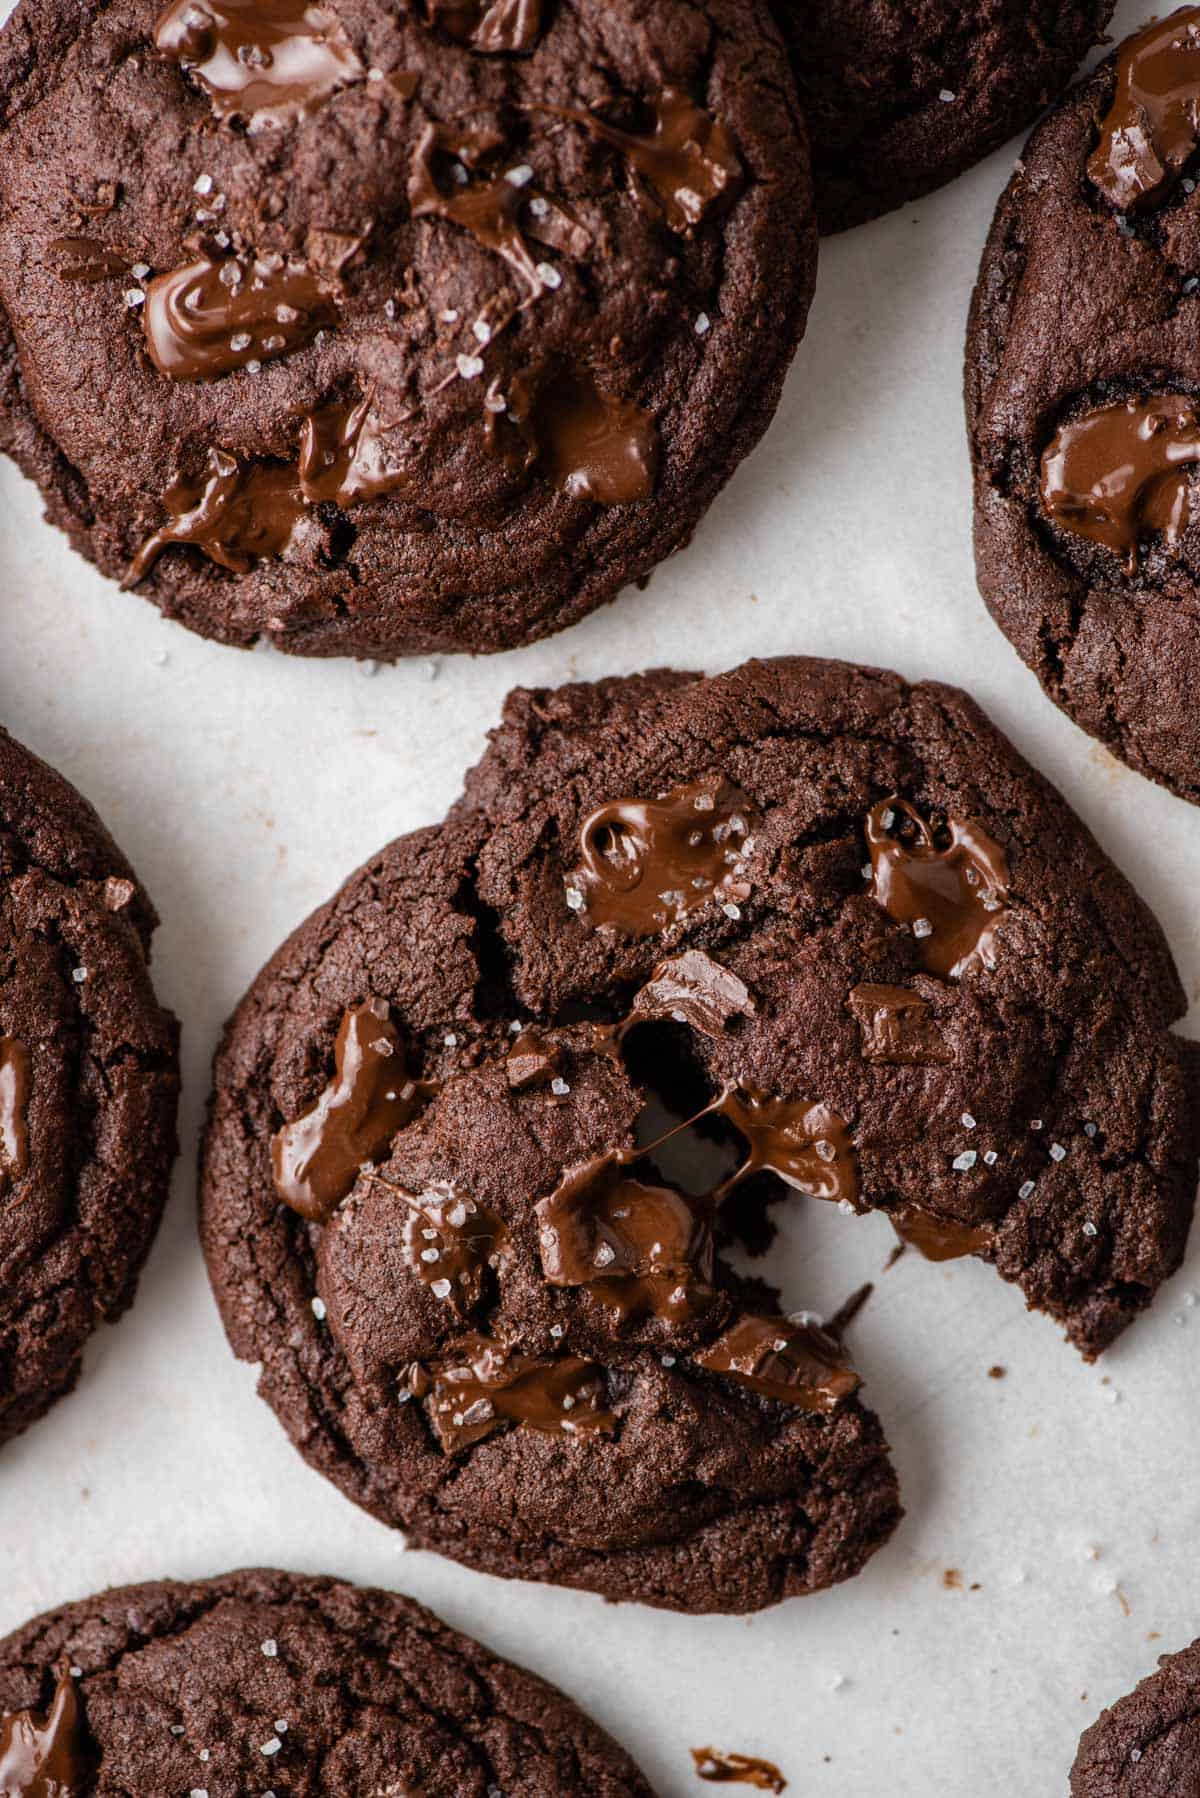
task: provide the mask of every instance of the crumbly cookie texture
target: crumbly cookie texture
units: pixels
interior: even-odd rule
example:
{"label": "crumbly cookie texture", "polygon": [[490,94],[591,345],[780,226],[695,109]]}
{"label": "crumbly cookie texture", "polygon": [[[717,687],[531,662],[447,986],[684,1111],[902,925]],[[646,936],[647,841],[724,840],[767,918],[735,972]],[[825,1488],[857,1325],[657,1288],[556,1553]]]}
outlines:
{"label": "crumbly cookie texture", "polygon": [[76,1383],[85,1342],[98,1323],[115,1320],[130,1302],[163,1208],[176,1147],[177,1025],[155,999],[148,970],[150,940],[157,918],[134,873],[91,808],[59,775],[0,730],[0,1221],[0,1443],[19,1433]]}
{"label": "crumbly cookie texture", "polygon": [[412,1600],[323,1578],[252,1569],[197,1583],[159,1581],[110,1591],[39,1617],[0,1642],[0,1770],[35,1778],[19,1790],[96,1794],[202,1792],[209,1798],[264,1798],[275,1789],[304,1798],[359,1798],[421,1793],[423,1798],[485,1798],[499,1789],[515,1798],[541,1798],[550,1791],[585,1798],[653,1798],[628,1756],[560,1691],[451,1630]]}
{"label": "crumbly cookie texture", "polygon": [[287,651],[389,658],[417,651],[506,649],[575,621],[686,541],[718,489],[766,428],[805,319],[815,274],[816,233],[805,134],[779,38],[759,0],[580,0],[572,5],[290,4],[252,25],[236,4],[22,0],[0,40],[0,444],[41,486],[51,518],[104,570],[195,630],[241,645],[265,636]]}
{"label": "crumbly cookie texture", "polygon": [[1135,1690],[1104,1711],[1082,1737],[1070,1781],[1071,1798],[1156,1798],[1169,1793],[1179,1798],[1200,1788],[1200,1642],[1195,1642],[1178,1653],[1160,1657],[1157,1670],[1139,1683]]}
{"label": "crumbly cookie texture", "polygon": [[879,1208],[926,1255],[978,1254],[1059,1321],[1086,1356],[1101,1352],[1179,1264],[1194,1199],[1197,1151],[1194,1054],[1169,1030],[1185,1003],[1158,925],[1067,808],[962,693],[844,664],[785,658],[710,679],[667,672],[511,696],[491,746],[444,825],[389,845],[283,946],[241,1004],[220,1054],[203,1170],[202,1229],[211,1275],[235,1352],[263,1365],[261,1388],[306,1456],[354,1498],[422,1543],[497,1572],[554,1580],[682,1609],[748,1610],[853,1575],[896,1525],[898,1494],[881,1433],[837,1344],[762,1279],[738,1277],[721,1251],[731,1238],[767,1248],[772,1203],[836,1202],[846,1214]]}

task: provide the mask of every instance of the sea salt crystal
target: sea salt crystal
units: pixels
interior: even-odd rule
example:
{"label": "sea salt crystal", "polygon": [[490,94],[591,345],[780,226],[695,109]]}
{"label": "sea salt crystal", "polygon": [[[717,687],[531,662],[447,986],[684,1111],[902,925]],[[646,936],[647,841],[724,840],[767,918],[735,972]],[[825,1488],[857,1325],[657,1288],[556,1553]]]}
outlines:
{"label": "sea salt crystal", "polygon": [[913,935],[919,939],[927,938],[933,934],[933,925],[928,919],[922,917],[915,920],[913,924]]}
{"label": "sea salt crystal", "polygon": [[534,171],[528,163],[521,163],[506,171],[505,178],[512,186],[519,188],[525,186],[533,177]]}
{"label": "sea salt crystal", "polygon": [[694,330],[697,335],[703,336],[709,331],[711,324],[710,318],[707,313],[701,312],[697,317],[694,323]]}
{"label": "sea salt crystal", "polygon": [[1026,1180],[1018,1190],[1018,1198],[1024,1200],[1031,1196],[1035,1188],[1035,1182],[1032,1180]]}
{"label": "sea salt crystal", "polygon": [[1058,1163],[1065,1158],[1067,1152],[1064,1146],[1056,1142],[1051,1144],[1049,1152],[1051,1159]]}
{"label": "sea salt crystal", "polygon": [[318,1296],[314,1296],[311,1302],[311,1306],[312,1312],[317,1321],[325,1321],[327,1314],[327,1307],[325,1301]]}
{"label": "sea salt crystal", "polygon": [[445,1299],[450,1296],[452,1289],[451,1281],[443,1278],[432,1282],[430,1289],[436,1298]]}
{"label": "sea salt crystal", "polygon": [[974,1167],[977,1159],[977,1153],[973,1150],[966,1150],[961,1153],[953,1160],[952,1165],[955,1171],[968,1171]]}
{"label": "sea salt crystal", "polygon": [[481,357],[459,353],[456,359],[456,365],[459,376],[464,379],[474,379],[483,372],[484,365]]}
{"label": "sea salt crystal", "polygon": [[553,290],[559,288],[562,283],[562,276],[556,267],[544,261],[536,264],[536,272],[544,288]]}

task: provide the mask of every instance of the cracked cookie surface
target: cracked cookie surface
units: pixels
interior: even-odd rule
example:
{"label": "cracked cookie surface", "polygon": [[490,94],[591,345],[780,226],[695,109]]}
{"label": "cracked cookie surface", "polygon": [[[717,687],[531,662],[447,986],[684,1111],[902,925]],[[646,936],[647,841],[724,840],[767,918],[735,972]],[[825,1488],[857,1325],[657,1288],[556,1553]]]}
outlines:
{"label": "cracked cookie surface", "polygon": [[1200,1641],[1177,1653],[1160,1657],[1157,1670],[1109,1708],[1083,1734],[1070,1779],[1071,1798],[1186,1798],[1200,1791]]}
{"label": "cracked cookie surface", "polygon": [[551,8],[440,4],[283,7],[256,39],[236,6],[22,0],[0,41],[0,444],[42,488],[49,514],[98,565],[195,630],[241,645],[265,636],[287,651],[389,658],[422,651],[503,649],[572,623],[686,541],[718,489],[765,429],[805,319],[815,271],[815,232],[805,136],[778,36],[756,0],[565,0]]}
{"label": "cracked cookie surface", "polygon": [[18,1434],[75,1384],[85,1341],[99,1322],[116,1319],[129,1303],[161,1214],[174,1154],[178,1078],[176,1021],[156,1003],[148,971],[149,943],[157,918],[136,877],[91,808],[61,777],[0,731],[0,1275],[0,1442]]}
{"label": "cracked cookie surface", "polygon": [[810,132],[819,223],[825,233],[852,226],[918,198],[957,176],[1024,128],[1065,87],[1087,50],[1102,37],[1114,0],[919,0],[913,5],[892,0],[772,0],[787,43]]}
{"label": "cracked cookie surface", "polygon": [[208,1798],[249,1798],[275,1791],[303,1798],[354,1798],[421,1793],[422,1798],[484,1798],[500,1789],[512,1798],[542,1798],[549,1792],[585,1798],[651,1798],[650,1788],[621,1749],[556,1688],[488,1652],[409,1599],[336,1581],[259,1569],[194,1583],[160,1581],[113,1590],[45,1614],[0,1641],[0,1772],[5,1771],[6,1715],[22,1753],[45,1774],[72,1774],[72,1798],[204,1791]]}
{"label": "cracked cookie surface", "polygon": [[1062,1324],[1085,1355],[1105,1348],[1180,1261],[1194,1197],[1197,1125],[1192,1049],[1169,1032],[1184,1000],[1159,928],[1068,809],[961,693],[841,664],[786,658],[712,678],[666,673],[512,695],[489,749],[445,823],[386,848],[283,946],[241,1004],[219,1057],[202,1180],[202,1238],[234,1351],[264,1365],[260,1387],[309,1461],[416,1542],[497,1572],[561,1581],[681,1609],[749,1610],[853,1575],[896,1525],[898,1494],[880,1430],[834,1344],[760,1278],[737,1276],[721,1251],[734,1239],[765,1249],[773,1202],[836,1201],[846,1213],[878,1208],[929,1255],[977,1252]]}
{"label": "cracked cookie surface", "polygon": [[[1200,735],[1194,694],[1200,669],[1200,525],[1192,502],[1200,440],[1194,427],[1200,380],[1200,199],[1189,169],[1196,138],[1174,139],[1154,94],[1155,29],[1175,39],[1182,66],[1170,75],[1182,110],[1200,98],[1200,61],[1191,50],[1200,13],[1188,7],[1126,43],[1037,128],[997,209],[974,296],[967,344],[967,414],[975,481],[975,547],[979,585],[993,616],[1057,705],[1128,764],[1194,802],[1200,800]],[[1145,118],[1141,157],[1121,149],[1123,108]]]}

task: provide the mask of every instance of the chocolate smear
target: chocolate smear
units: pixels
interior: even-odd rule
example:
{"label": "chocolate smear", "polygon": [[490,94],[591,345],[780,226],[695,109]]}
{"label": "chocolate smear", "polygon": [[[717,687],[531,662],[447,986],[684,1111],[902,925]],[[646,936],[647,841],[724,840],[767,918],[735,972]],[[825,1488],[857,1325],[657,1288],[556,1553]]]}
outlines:
{"label": "chocolate smear", "polygon": [[656,800],[621,799],[592,811],[580,833],[581,864],[566,880],[567,903],[593,928],[606,927],[637,938],[658,933],[716,897],[732,912],[751,893],[744,859],[751,849],[755,816],[746,795],[722,777],[712,777],[674,789]]}
{"label": "chocolate smear", "polygon": [[1163,394],[1096,409],[1062,425],[1044,452],[1041,463],[1041,500],[1047,518],[1065,531],[1103,546],[1121,559],[1127,576],[1137,573],[1139,543],[1145,534],[1159,533],[1170,550],[1176,548],[1190,520],[1189,470],[1200,461],[1200,419],[1195,402],[1181,395]]}
{"label": "chocolate smear", "polygon": [[337,16],[330,9],[306,0],[175,0],[160,15],[154,28],[154,45],[165,58],[179,64],[206,91],[217,119],[244,118],[251,133],[289,123],[315,112],[343,87],[365,79],[366,71]]}
{"label": "chocolate smear", "polygon": [[906,801],[894,796],[871,809],[865,826],[872,873],[870,894],[895,921],[911,926],[925,969],[944,978],[957,979],[974,966],[995,966],[995,926],[1007,907],[1009,874],[1004,852],[978,821],[947,818],[935,829]]}

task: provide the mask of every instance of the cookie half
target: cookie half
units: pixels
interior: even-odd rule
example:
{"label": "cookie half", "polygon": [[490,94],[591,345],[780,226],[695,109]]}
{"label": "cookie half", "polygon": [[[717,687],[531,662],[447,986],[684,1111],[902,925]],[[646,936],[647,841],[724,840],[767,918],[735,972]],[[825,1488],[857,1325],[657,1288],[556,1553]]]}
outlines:
{"label": "cookie half", "polygon": [[720,1251],[732,1236],[766,1248],[773,1201],[833,1200],[848,1214],[876,1207],[933,1257],[976,1252],[1059,1320],[1087,1356],[1107,1346],[1179,1263],[1192,1210],[1198,1156],[1193,1058],[1169,1027],[1185,1003],[1158,926],[1067,808],[962,694],[836,663],[788,658],[711,679],[667,673],[512,695],[491,747],[444,826],[396,841],[284,944],[243,1001],[219,1057],[202,1176],[202,1232],[211,1276],[235,1352],[262,1365],[261,1389],[306,1457],[352,1497],[420,1543],[495,1572],[569,1583],[679,1609],[747,1610],[853,1575],[892,1530],[900,1511],[882,1437],[839,1347],[762,1280],[737,1279]]}
{"label": "cookie half", "polygon": [[1082,1736],[1070,1780],[1071,1798],[1193,1798],[1200,1790],[1200,1640],[1176,1654],[1160,1656],[1157,1670],[1139,1683],[1135,1690],[1108,1708]]}
{"label": "cookie half", "polygon": [[1023,129],[1064,89],[1084,55],[1101,37],[1113,10],[1113,0],[926,0],[899,6],[892,0],[773,0],[774,11],[786,39],[810,132],[820,228],[827,233],[858,224],[926,194],[961,173]]}
{"label": "cookie half", "polygon": [[59,775],[0,731],[0,1222],[0,1443],[16,1435],[75,1384],[85,1342],[98,1323],[115,1320],[131,1301],[165,1201],[174,1154],[178,1079],[176,1022],[156,1001],[148,970],[150,938],[158,919],[136,876],[89,805]]}
{"label": "cookie half", "polygon": [[101,568],[198,632],[240,645],[265,635],[286,651],[388,658],[421,651],[507,649],[575,621],[679,546],[770,419],[812,295],[816,239],[806,144],[784,52],[759,0],[587,0],[570,7],[520,0],[274,6],[256,22],[227,0],[115,0],[98,12],[66,0],[23,0],[0,38],[0,399],[0,443],[42,487],[50,515]]}
{"label": "cookie half", "polygon": [[198,1583],[160,1581],[113,1590],[42,1615],[0,1642],[0,1784],[16,1793],[205,1793],[207,1798],[264,1798],[275,1790],[300,1798],[365,1798],[366,1794],[422,1793],[422,1798],[485,1798],[501,1790],[512,1798],[651,1798],[650,1788],[623,1751],[555,1687],[485,1651],[409,1599],[326,1579],[253,1569]]}
{"label": "cookie half", "polygon": [[1193,801],[1200,799],[1200,730],[1194,696],[1200,673],[1200,522],[1194,497],[1200,492],[1200,198],[1194,177],[1195,129],[1181,124],[1200,105],[1200,8],[1188,7],[1154,24],[1128,41],[1036,131],[997,210],[974,297],[967,347],[967,408],[975,478],[975,540],[979,584],[993,615],[1055,702],[1129,764]]}

